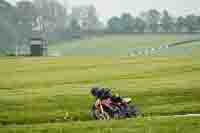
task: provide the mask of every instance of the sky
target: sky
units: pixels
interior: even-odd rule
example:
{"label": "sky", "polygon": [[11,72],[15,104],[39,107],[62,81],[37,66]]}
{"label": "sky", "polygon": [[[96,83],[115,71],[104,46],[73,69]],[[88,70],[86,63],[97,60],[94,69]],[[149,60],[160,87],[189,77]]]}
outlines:
{"label": "sky", "polygon": [[[91,4],[95,6],[97,9],[98,13],[102,20],[106,21],[109,17],[114,16],[118,16],[122,14],[124,12],[130,12],[133,16],[138,15],[143,11],[145,11],[151,9],[156,9],[160,11],[161,11],[165,9],[169,10],[173,16],[185,15],[193,13],[197,15],[200,15],[200,0],[58,0],[61,2],[66,4],[70,7],[80,5],[87,5]],[[14,3],[19,0],[6,0],[12,3]]]}

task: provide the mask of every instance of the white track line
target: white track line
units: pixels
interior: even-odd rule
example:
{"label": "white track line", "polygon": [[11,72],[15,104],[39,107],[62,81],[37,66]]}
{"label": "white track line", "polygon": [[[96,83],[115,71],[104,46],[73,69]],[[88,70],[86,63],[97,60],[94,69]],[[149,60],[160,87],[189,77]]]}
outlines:
{"label": "white track line", "polygon": [[169,115],[163,116],[165,115],[161,116],[154,116],[157,117],[176,117],[174,118],[181,117],[200,117],[200,114],[185,114],[181,115]]}
{"label": "white track line", "polygon": [[184,115],[174,115],[174,117],[200,117],[200,114],[186,114]]}

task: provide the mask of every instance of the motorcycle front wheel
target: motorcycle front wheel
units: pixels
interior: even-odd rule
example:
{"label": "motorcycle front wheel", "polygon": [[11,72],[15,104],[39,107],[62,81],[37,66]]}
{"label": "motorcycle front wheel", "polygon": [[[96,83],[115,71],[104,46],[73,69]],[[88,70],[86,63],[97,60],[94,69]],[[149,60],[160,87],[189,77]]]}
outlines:
{"label": "motorcycle front wheel", "polygon": [[95,113],[95,117],[99,120],[110,120],[111,119],[110,115],[106,112],[104,112],[106,111],[102,112],[98,110],[94,110],[96,111],[93,113]]}

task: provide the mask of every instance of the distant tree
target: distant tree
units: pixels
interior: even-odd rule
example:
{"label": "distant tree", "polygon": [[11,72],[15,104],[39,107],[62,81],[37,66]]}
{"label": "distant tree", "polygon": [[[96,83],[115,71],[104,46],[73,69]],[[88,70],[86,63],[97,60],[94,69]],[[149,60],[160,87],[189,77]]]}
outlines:
{"label": "distant tree", "polygon": [[41,23],[43,24],[43,28],[47,31],[45,32],[52,32],[59,29],[65,29],[67,16],[67,11],[66,7],[57,1],[55,0],[34,0],[34,4],[38,12],[38,14],[41,18]]}
{"label": "distant tree", "polygon": [[200,16],[197,16],[198,29],[199,32],[200,30]]}
{"label": "distant tree", "polygon": [[93,31],[94,29],[94,31],[99,29],[100,21],[98,17],[97,11],[95,7],[92,5],[88,7],[88,29]]}
{"label": "distant tree", "polygon": [[193,32],[197,31],[199,27],[198,18],[198,17],[192,14],[187,16],[186,16],[185,20],[185,24],[186,28],[188,31],[189,32]]}
{"label": "distant tree", "polygon": [[145,21],[141,18],[140,17],[136,17],[135,21],[135,25],[134,26],[136,31],[139,32],[145,32],[146,25]]}
{"label": "distant tree", "polygon": [[200,16],[197,16],[197,20],[200,24]]}
{"label": "distant tree", "polygon": [[176,24],[176,32],[183,32],[185,27],[185,18],[181,16],[179,16],[176,21],[175,26]]}
{"label": "distant tree", "polygon": [[134,22],[135,24],[133,16],[129,13],[123,13],[120,18],[121,20],[121,25],[123,32],[133,32],[134,30]]}
{"label": "distant tree", "polygon": [[17,30],[17,25],[16,21],[17,17],[16,12],[16,8],[11,5],[7,2],[3,0],[0,0],[0,55],[1,53],[6,54],[8,51],[9,53],[13,52],[14,49],[16,44],[17,44],[20,33]]}
{"label": "distant tree", "polygon": [[70,20],[70,22],[69,26],[71,38],[80,38],[81,36],[81,28],[78,20],[74,18]]}
{"label": "distant tree", "polygon": [[174,20],[173,19],[169,14],[167,10],[164,10],[163,13],[163,17],[162,15],[161,21],[162,29],[166,32],[170,32],[174,31]]}
{"label": "distant tree", "polygon": [[146,23],[147,23],[148,27],[149,28],[151,32],[158,32],[159,31],[159,27],[161,15],[160,12],[154,9],[152,9],[148,11],[144,14]]}
{"label": "distant tree", "polygon": [[123,30],[121,23],[121,19],[118,17],[115,16],[111,18],[108,20],[108,27],[109,31],[114,32],[122,32]]}
{"label": "distant tree", "polygon": [[35,8],[33,3],[29,1],[21,1],[17,2],[17,22],[18,26],[17,27],[19,32],[20,30],[21,39],[19,40],[23,40],[26,39],[30,37],[32,33],[32,26],[35,25],[37,18],[37,12],[36,8]]}
{"label": "distant tree", "polygon": [[74,19],[72,19],[70,23],[71,32],[80,32],[80,23],[79,25],[78,20]]}
{"label": "distant tree", "polygon": [[10,23],[6,21],[2,21],[2,19],[0,16],[0,43],[1,41],[0,46],[0,53],[3,52],[5,52],[2,54],[6,54],[7,51],[10,52],[14,51],[15,47],[15,43],[16,44],[18,39],[17,32],[14,26],[10,24]]}
{"label": "distant tree", "polygon": [[17,3],[17,13],[19,14],[17,14],[20,20],[18,20],[22,23],[28,23],[33,24],[36,20],[37,15],[37,11],[33,3],[29,1],[20,1],[18,2]]}
{"label": "distant tree", "polygon": [[81,30],[86,31],[94,31],[99,29],[100,24],[100,20],[99,20],[96,8],[92,5],[88,5],[90,6],[82,6],[74,7],[72,8],[72,12],[71,16],[72,18],[77,20],[79,22],[81,29]]}

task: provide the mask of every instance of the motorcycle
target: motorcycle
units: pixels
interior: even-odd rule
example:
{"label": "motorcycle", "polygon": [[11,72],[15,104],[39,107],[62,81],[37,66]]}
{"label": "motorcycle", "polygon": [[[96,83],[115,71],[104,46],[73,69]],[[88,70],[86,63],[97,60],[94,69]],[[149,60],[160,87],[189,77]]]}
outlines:
{"label": "motorcycle", "polygon": [[143,116],[143,115],[135,105],[131,104],[132,103],[132,99],[130,98],[122,98],[122,100],[117,102],[112,100],[111,98],[107,98],[102,100],[101,99],[97,99],[95,103],[92,107],[91,112],[92,117],[97,120],[104,120],[117,119],[130,118],[134,117]]}

